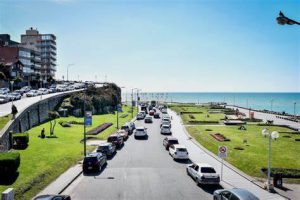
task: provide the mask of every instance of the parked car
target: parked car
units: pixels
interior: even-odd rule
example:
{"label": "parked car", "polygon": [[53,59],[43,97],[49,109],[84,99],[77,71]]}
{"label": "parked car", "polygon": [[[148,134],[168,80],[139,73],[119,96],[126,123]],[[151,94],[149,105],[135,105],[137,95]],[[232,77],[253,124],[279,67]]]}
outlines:
{"label": "parked car", "polygon": [[155,119],[159,119],[160,117],[160,113],[155,113],[154,116]]}
{"label": "parked car", "polygon": [[178,144],[174,144],[169,147],[169,153],[173,158],[175,160],[187,160],[189,159],[188,152],[185,146],[183,146]]}
{"label": "parked car", "polygon": [[21,99],[21,95],[20,94],[16,92],[12,92],[12,93],[7,94],[13,97],[13,100],[20,100]]}
{"label": "parked car", "polygon": [[118,134],[122,137],[123,137],[123,140],[126,141],[129,137],[128,131],[124,130],[118,130],[117,133]]}
{"label": "parked car", "polygon": [[28,97],[31,97],[38,96],[38,94],[39,94],[37,90],[32,90],[26,93],[27,98]]}
{"label": "parked car", "polygon": [[21,88],[20,91],[23,91],[21,92],[25,93],[29,92],[32,88],[29,86],[25,86]]}
{"label": "parked car", "polygon": [[145,116],[144,122],[147,123],[153,123],[153,120],[151,116],[147,116],[146,118]]}
{"label": "parked car", "polygon": [[164,137],[163,144],[165,146],[166,150],[170,150],[169,149],[170,146],[175,144],[179,144],[178,139],[174,137],[170,136],[169,136],[165,138]]}
{"label": "parked car", "polygon": [[231,189],[222,189],[214,191],[213,197],[214,195],[214,200],[258,200],[260,199],[253,194],[247,190],[246,189],[238,188],[235,188]]}
{"label": "parked car", "polygon": [[83,164],[83,172],[85,173],[89,171],[98,170],[96,171],[101,171],[102,167],[107,163],[107,158],[105,154],[99,153],[90,153],[92,154],[88,154],[84,159]]}
{"label": "parked car", "polygon": [[212,184],[216,185],[220,183],[220,178],[213,167],[208,164],[202,163],[192,163],[194,164],[187,165],[187,166],[186,170],[188,175],[189,175],[194,179],[197,184],[197,185],[204,184]]}
{"label": "parked car", "polygon": [[71,200],[71,197],[68,195],[42,195],[35,197],[34,200]]}
{"label": "parked car", "polygon": [[104,144],[100,144],[97,149],[96,151],[104,154],[107,156],[111,156],[115,154],[116,152],[116,146],[111,143],[102,143]]}
{"label": "parked car", "polygon": [[10,101],[14,101],[15,100],[15,96],[10,93],[8,93],[5,95],[8,100]]}
{"label": "parked car", "polygon": [[132,134],[134,129],[135,129],[135,124],[132,122],[126,122],[121,128],[121,130],[124,130],[128,132],[128,134]]}
{"label": "parked car", "polygon": [[0,104],[7,103],[9,101],[6,95],[0,95]]}
{"label": "parked car", "polygon": [[6,94],[10,92],[9,88],[0,88],[0,94]]}
{"label": "parked car", "polygon": [[168,124],[164,124],[161,128],[161,134],[170,135],[172,134],[171,129],[171,128]]}
{"label": "parked car", "polygon": [[139,138],[147,138],[148,136],[147,132],[147,128],[143,127],[136,127],[136,129],[134,131],[134,136],[136,139]]}
{"label": "parked car", "polygon": [[22,97],[24,93],[24,91],[19,90],[15,90],[14,92],[20,94]]}
{"label": "parked car", "polygon": [[107,142],[113,143],[117,148],[120,148],[124,143],[123,137],[117,134],[113,134],[109,136],[107,140]]}
{"label": "parked car", "polygon": [[49,93],[48,89],[44,88],[39,88],[38,91],[39,92],[43,95],[45,95]]}

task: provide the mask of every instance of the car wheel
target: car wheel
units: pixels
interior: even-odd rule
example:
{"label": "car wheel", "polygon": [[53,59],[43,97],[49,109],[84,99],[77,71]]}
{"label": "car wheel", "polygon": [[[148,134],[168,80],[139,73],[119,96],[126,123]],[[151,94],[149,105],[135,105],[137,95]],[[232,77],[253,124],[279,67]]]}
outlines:
{"label": "car wheel", "polygon": [[196,179],[195,177],[195,181],[198,187],[199,185],[200,187],[200,184],[197,177]]}

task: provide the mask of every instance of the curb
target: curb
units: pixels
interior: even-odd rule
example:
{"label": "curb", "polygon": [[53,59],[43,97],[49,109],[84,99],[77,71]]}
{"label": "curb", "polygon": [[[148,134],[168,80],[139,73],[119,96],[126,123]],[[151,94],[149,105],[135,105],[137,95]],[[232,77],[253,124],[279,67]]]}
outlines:
{"label": "curb", "polygon": [[[200,144],[189,134],[184,125],[182,119],[180,115],[177,115],[177,113],[172,110],[173,113],[179,117],[180,121],[180,122],[182,125],[184,133],[185,133],[189,140],[190,140],[201,149],[210,156],[212,157],[220,163],[221,163],[220,159],[217,156],[207,149]],[[264,190],[265,190],[263,187],[255,182],[256,180],[250,176],[241,171],[229,163],[227,161],[223,160],[223,164],[230,169],[241,176],[257,186]],[[281,194],[276,192],[275,194],[276,194],[287,199],[287,200],[291,200],[291,199]],[[193,161],[191,158],[190,160],[193,162]]]}
{"label": "curb", "polygon": [[73,179],[72,177],[72,180],[64,187],[63,188],[59,193],[58,191],[58,194],[62,194],[76,179],[83,173],[82,169]]}

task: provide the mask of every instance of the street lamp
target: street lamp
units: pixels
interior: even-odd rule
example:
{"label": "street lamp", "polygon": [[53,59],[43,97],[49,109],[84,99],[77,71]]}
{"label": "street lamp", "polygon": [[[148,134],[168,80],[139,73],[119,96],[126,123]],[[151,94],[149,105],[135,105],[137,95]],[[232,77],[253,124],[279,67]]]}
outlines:
{"label": "street lamp", "polygon": [[68,64],[67,67],[67,83],[69,79],[68,78],[68,73],[69,67],[76,65],[74,64]]}
{"label": "street lamp", "polygon": [[132,88],[134,89],[130,89],[132,90],[131,97],[132,98],[131,101],[131,107],[132,119],[133,117],[133,108],[134,110],[133,105],[133,91],[139,88]]}
{"label": "street lamp", "polygon": [[295,121],[297,121],[296,110],[296,102],[294,102],[294,117]]}
{"label": "street lamp", "polygon": [[262,131],[262,135],[265,137],[269,136],[269,148],[268,153],[269,151],[268,160],[268,171],[267,173],[268,177],[267,186],[267,190],[270,192],[274,189],[272,184],[271,183],[271,176],[270,178],[271,172],[270,173],[271,167],[271,147],[272,139],[276,139],[275,140],[279,137],[279,133],[277,131],[273,131],[271,134],[268,129],[263,129]]}
{"label": "street lamp", "polygon": [[[118,113],[119,115],[119,110],[123,109],[122,108],[122,101],[120,105],[119,103],[117,106],[117,129],[119,129],[119,118]],[[124,87],[120,87],[121,91],[121,100],[122,98],[122,88],[126,88]]]}

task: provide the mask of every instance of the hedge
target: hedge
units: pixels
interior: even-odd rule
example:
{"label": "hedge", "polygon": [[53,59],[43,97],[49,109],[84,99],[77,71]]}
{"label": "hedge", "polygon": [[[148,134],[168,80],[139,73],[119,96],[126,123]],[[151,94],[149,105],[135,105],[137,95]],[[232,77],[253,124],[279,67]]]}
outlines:
{"label": "hedge", "polygon": [[216,121],[205,121],[193,120],[189,120],[188,123],[193,124],[217,124],[220,122]]}
{"label": "hedge", "polygon": [[[300,178],[300,170],[298,169],[281,168],[271,168],[271,176],[278,175],[276,176],[281,176],[283,178]],[[267,173],[267,168],[263,168],[260,170],[264,173]]]}
{"label": "hedge", "polygon": [[20,153],[18,152],[3,152],[5,153],[0,153],[0,175],[3,176],[10,176],[16,173],[20,164]]}
{"label": "hedge", "polygon": [[28,132],[23,132],[25,133],[15,133],[12,135],[13,143],[14,148],[18,148],[27,147],[27,146],[29,142],[29,137]]}

